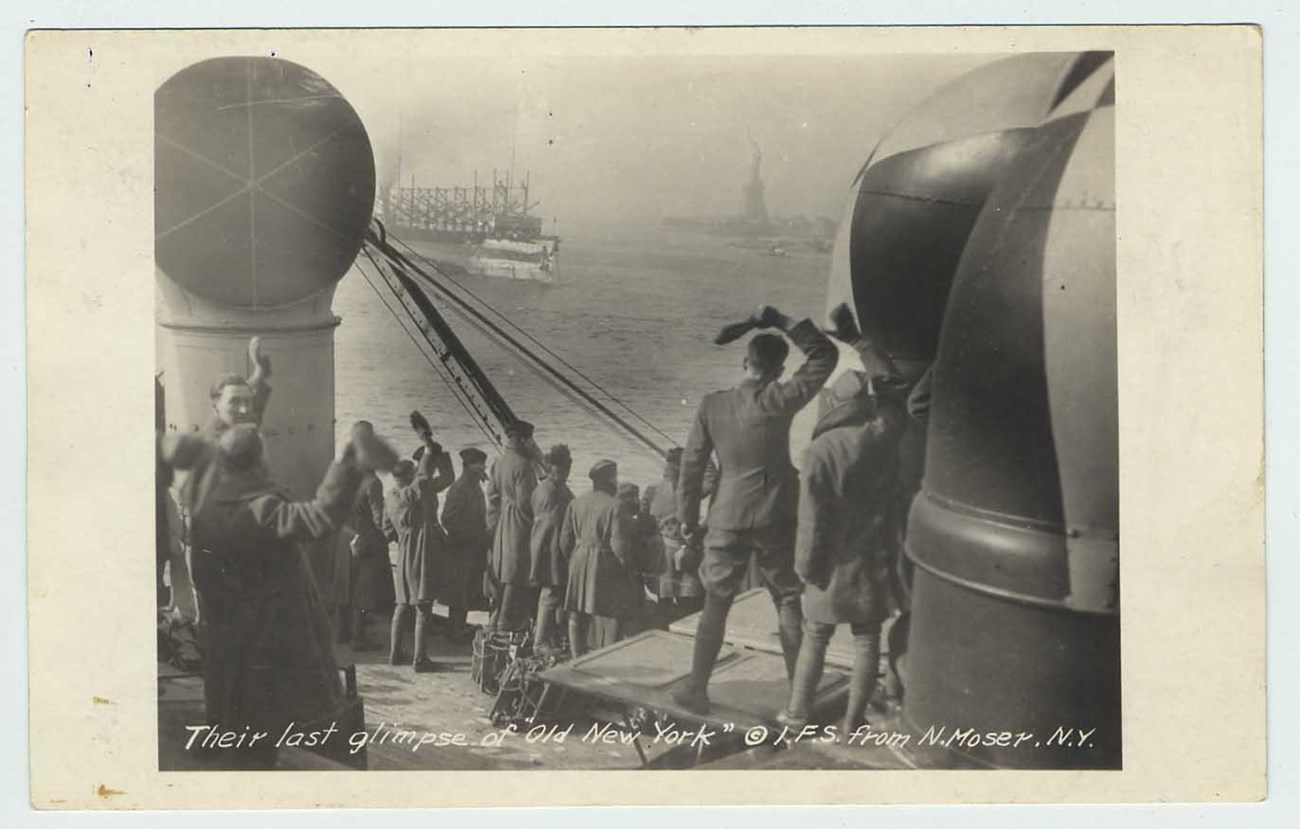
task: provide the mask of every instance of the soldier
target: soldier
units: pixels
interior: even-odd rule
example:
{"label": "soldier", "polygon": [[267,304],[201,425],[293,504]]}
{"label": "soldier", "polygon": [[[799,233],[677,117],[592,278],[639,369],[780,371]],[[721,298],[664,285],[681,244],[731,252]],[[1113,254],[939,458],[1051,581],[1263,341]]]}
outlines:
{"label": "soldier", "polygon": [[[396,456],[372,435],[355,434],[323,480],[312,502],[290,503],[284,490],[265,476],[260,435],[254,424],[227,425],[216,442],[195,436],[165,436],[160,442],[160,455],[169,468],[184,469],[206,482],[202,500],[186,505],[191,509],[196,589],[202,605],[201,622],[204,662],[204,697],[208,724],[219,730],[280,733],[290,724],[328,723],[340,714],[344,693],[331,651],[328,618],[296,543],[333,534],[343,524],[364,471],[390,468]],[[275,766],[275,748],[264,745],[237,755],[239,765],[266,768]]]}
{"label": "soldier", "polygon": [[505,450],[492,466],[487,485],[487,517],[493,540],[489,558],[489,579],[495,594],[493,628],[510,631],[526,628],[531,607],[529,583],[530,571],[530,545],[533,520],[532,496],[537,483],[535,464],[541,460],[533,439],[533,425],[518,419],[507,427]]}
{"label": "soldier", "polygon": [[568,579],[564,606],[569,615],[569,636],[572,653],[575,659],[587,650],[588,627],[594,620],[600,632],[596,644],[603,647],[620,638],[619,621],[627,618],[636,602],[632,567],[633,553],[633,528],[619,509],[617,467],[612,460],[600,460],[589,471],[593,490],[574,500],[566,514],[560,538],[560,546],[568,562]]}
{"label": "soldier", "polygon": [[663,559],[663,553],[657,525],[649,514],[639,488],[636,484],[625,482],[618,485],[616,497],[621,520],[625,522],[630,538],[630,556],[626,563],[630,584],[629,591],[631,600],[623,616],[619,617],[617,634],[611,638],[610,642],[633,635],[654,626],[653,620],[649,618],[651,609],[646,598],[646,583],[648,579],[657,579]]}
{"label": "soldier", "polygon": [[396,602],[391,626],[390,665],[406,664],[406,655],[402,647],[404,632],[413,607],[415,611],[414,642],[411,665],[416,673],[437,671],[439,666],[427,658],[427,641],[431,620],[431,610],[440,569],[444,564],[446,538],[438,519],[438,494],[449,487],[455,478],[450,458],[433,438],[428,424],[418,412],[411,412],[411,422],[422,442],[418,469],[405,461],[393,471],[397,485],[387,507],[387,535],[398,542],[399,554],[395,578]]}
{"label": "soldier", "polygon": [[550,448],[545,459],[548,476],[535,488],[532,499],[533,524],[530,542],[531,565],[530,584],[539,590],[534,640],[534,647],[542,651],[550,650],[554,645],[553,639],[562,609],[562,604],[567,581],[566,563],[559,546],[560,531],[567,510],[574,497],[567,484],[572,462],[570,451],[566,445],[558,444]]}
{"label": "soldier", "polygon": [[246,423],[260,426],[272,388],[266,382],[271,375],[271,363],[269,357],[262,351],[260,338],[254,337],[249,340],[248,352],[250,361],[255,367],[253,373],[246,378],[238,374],[228,374],[215,381],[210,390],[212,414],[203,431],[203,437],[216,440],[229,426]]}
{"label": "soldier", "polygon": [[682,448],[672,448],[667,452],[662,480],[645,488],[649,503],[646,511],[657,524],[662,542],[663,561],[653,585],[657,599],[658,625],[663,628],[683,617],[700,610],[703,604],[704,590],[698,576],[698,559],[692,567],[677,514],[677,488],[682,456]]}
{"label": "soldier", "polygon": [[447,575],[440,599],[449,606],[449,640],[462,640],[466,635],[466,619],[468,610],[481,608],[482,602],[482,586],[491,539],[487,530],[486,503],[481,483],[486,479],[486,454],[477,448],[461,449],[462,473],[447,491],[442,514],[442,523],[447,535]]}
{"label": "soldier", "polygon": [[756,557],[762,579],[776,605],[782,646],[788,674],[792,677],[801,637],[800,581],[792,569],[799,478],[789,459],[789,430],[792,419],[819,391],[839,361],[837,348],[810,320],[796,321],[770,306],[762,306],[752,320],[756,328],[776,328],[786,333],[808,358],[787,382],[779,380],[790,348],[781,336],[763,332],[750,339],[744,364],[745,377],[738,387],[708,394],[701,403],[682,459],[678,516],[687,537],[697,536],[704,474],[710,454],[716,452],[720,473],[719,485],[708,514],[704,556],[699,574],[707,595],[697,631],[690,677],[672,696],[685,709],[704,714],[709,708],[707,685],[725,633],[726,618],[751,557]]}
{"label": "soldier", "polygon": [[[226,374],[209,388],[211,415],[199,434],[200,438],[211,443],[214,451],[216,442],[225,431],[235,425],[244,424],[260,425],[271,391],[266,381],[271,375],[271,360],[262,349],[260,338],[254,337],[249,340],[248,355],[255,371],[247,378],[238,374]],[[180,527],[179,540],[184,557],[172,559],[171,582],[174,594],[179,586],[191,581],[195,565],[190,534],[193,512],[205,499],[212,486],[217,465],[209,464],[200,469],[191,469],[181,482],[177,494]],[[187,606],[192,598],[196,616],[201,616],[201,603],[196,594],[172,596],[172,605]],[[172,469],[164,465],[158,468],[159,487],[170,487],[174,477]]]}
{"label": "soldier", "polygon": [[[387,542],[383,531],[385,510],[382,484],[373,472],[365,472],[354,500],[348,525],[353,534],[349,543],[350,557],[346,608],[350,610],[351,617],[350,632],[353,651],[374,650],[378,645],[370,640],[366,629],[371,613],[386,609],[394,604],[394,583]],[[373,435],[373,425],[366,421],[359,421],[355,428],[364,434]]]}
{"label": "soldier", "polygon": [[796,732],[807,724],[816,687],[821,678],[827,646],[838,624],[850,624],[855,648],[849,695],[842,734],[851,736],[861,723],[875,687],[879,666],[881,624],[889,612],[889,573],[899,545],[904,506],[899,470],[899,445],[908,419],[903,405],[906,385],[887,355],[861,338],[846,307],[837,318],[836,336],[858,349],[866,371],[847,371],[832,385],[804,456],[795,568],[805,585],[803,600],[805,626],[789,702],[776,721]]}

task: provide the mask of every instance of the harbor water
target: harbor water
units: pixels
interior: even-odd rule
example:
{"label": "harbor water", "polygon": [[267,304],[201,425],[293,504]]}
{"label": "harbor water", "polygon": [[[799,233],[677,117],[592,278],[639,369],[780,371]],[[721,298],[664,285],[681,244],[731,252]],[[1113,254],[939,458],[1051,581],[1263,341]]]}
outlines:
{"label": "harbor water", "polygon": [[[461,275],[455,280],[668,435],[667,439],[638,426],[663,446],[684,445],[700,398],[709,391],[736,384],[741,377],[744,341],[717,347],[711,340],[720,327],[745,316],[762,303],[774,304],[788,314],[823,320],[830,254],[792,245],[786,256],[766,256],[735,239],[641,227],[605,227],[565,232],[561,252],[561,282],[555,285]],[[342,321],[336,335],[336,417],[340,439],[354,420],[367,419],[406,452],[417,445],[406,418],[413,408],[427,415],[439,440],[454,450],[476,445],[494,455],[493,448],[355,267],[339,285],[333,308]],[[568,443],[574,454],[574,487],[581,492],[588,466],[604,456],[619,462],[621,479],[644,486],[658,479],[663,464],[655,453],[565,396],[520,359],[499,347],[446,305],[439,303],[450,323],[518,417],[534,422],[538,444]],[[807,413],[796,423],[794,446],[804,441],[812,421]],[[793,371],[800,359],[796,349],[786,365]],[[614,411],[627,412],[601,397]]]}

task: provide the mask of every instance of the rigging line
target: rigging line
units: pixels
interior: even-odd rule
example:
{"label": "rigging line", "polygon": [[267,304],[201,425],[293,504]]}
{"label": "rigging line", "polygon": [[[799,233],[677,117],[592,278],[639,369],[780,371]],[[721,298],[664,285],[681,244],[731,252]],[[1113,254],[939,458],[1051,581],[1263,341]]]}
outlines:
{"label": "rigging line", "polygon": [[396,241],[422,261],[429,265],[442,277],[470,296],[535,345],[541,350],[589,384],[624,410],[635,419],[673,445],[678,445],[676,440],[612,393],[598,382],[570,363],[508,317],[441,268],[436,261],[423,255],[398,238]]}
{"label": "rigging line", "polygon": [[[541,372],[534,372],[539,379],[565,399],[574,404],[592,417],[598,422],[602,421],[601,412],[583,399],[557,379]],[[494,331],[478,320],[462,312],[457,315],[486,339],[507,351],[512,352]],[[613,430],[618,437],[643,450],[647,447],[619,431]]]}
{"label": "rigging line", "polygon": [[[535,366],[555,377],[597,409],[609,419],[647,445],[661,456],[667,451],[603,403],[592,396],[524,346],[467,302],[421,269],[385,242],[379,240],[377,236],[371,234],[372,244],[397,264],[403,264],[421,276],[427,284],[457,305],[465,312],[472,315],[489,328],[500,338],[511,345],[519,355],[532,361]],[[410,279],[399,266],[395,270],[401,276]]]}
{"label": "rigging line", "polygon": [[501,424],[509,424],[517,419],[511,409],[490,381],[425,291],[404,269],[397,260],[387,255],[388,270],[400,284],[401,288],[424,317],[430,328],[430,333],[438,338],[447,352],[442,359],[454,358],[465,378],[477,393],[477,398]]}
{"label": "rigging line", "polygon": [[596,408],[610,420],[624,429],[662,455],[664,450],[637,429],[579,387],[568,378],[550,366],[468,304],[424,273],[420,273],[427,284],[444,294],[447,298],[460,305],[463,313],[467,312],[475,316],[479,322],[488,327],[493,338],[499,344],[507,344],[513,348],[519,357],[525,358],[530,361],[535,369],[540,369],[558,380],[592,406]]}
{"label": "rigging line", "polygon": [[[604,416],[648,446],[662,457],[666,450],[576,384],[529,350],[463,299],[434,279],[390,247],[385,253],[396,254],[395,261],[402,261],[420,276],[431,287],[460,307],[464,313],[470,314],[489,327],[499,340],[503,340],[515,349],[518,355],[531,361],[535,367],[553,376],[601,412]],[[405,274],[399,267],[398,274]]]}
{"label": "rigging line", "polygon": [[[550,348],[448,273],[440,268],[436,262],[412,250],[416,257],[430,265],[438,274],[477,301],[485,308],[573,374],[585,381],[611,401],[625,411],[634,419],[673,445],[677,445],[676,440],[588,375]],[[410,246],[397,240],[410,251]]]}
{"label": "rigging line", "polygon": [[[450,370],[445,366],[439,366],[440,360],[431,359],[414,335],[404,323],[383,294],[376,286],[363,268],[363,275],[389,311],[396,319],[418,350],[434,368],[437,375],[449,389],[475,425],[492,443],[499,443],[499,439],[485,424],[485,415],[476,406],[454,376],[450,376]],[[419,322],[407,308],[403,308],[414,327],[419,328]],[[367,252],[367,257],[376,269],[382,273],[378,264]],[[425,345],[437,356],[437,349],[426,340]]]}
{"label": "rigging line", "polygon": [[[603,424],[602,413],[587,401],[554,378],[541,372],[534,372],[540,379],[577,408],[588,414],[599,424],[605,425],[607,429],[609,424]],[[494,332],[483,323],[463,313],[457,313],[462,320],[487,339],[510,353],[511,351]],[[648,456],[652,455],[656,458],[661,458],[663,453],[657,448],[646,445],[630,435],[618,430],[609,430],[613,434],[636,450]]]}
{"label": "rigging line", "polygon": [[[418,341],[402,322],[395,310],[388,306],[389,311],[397,320],[399,324],[421,353],[433,366],[438,377],[448,388],[461,407],[466,413],[470,421],[487,440],[491,444],[499,443],[498,438],[488,429],[483,424],[481,414],[474,411],[463,397],[463,392],[459,391],[455,383],[439,372],[436,361],[430,360]],[[368,278],[368,282],[377,295],[381,293],[377,287]]]}
{"label": "rigging line", "polygon": [[592,378],[570,363],[508,317],[442,268],[436,261],[422,254],[399,238],[393,237],[397,243],[417,258],[431,267],[443,278],[474,299],[539,348],[570,371],[588,383],[626,411],[649,429],[674,445],[678,445],[674,439]]}
{"label": "rigging line", "polygon": [[[417,338],[402,321],[400,316],[364,268],[357,262],[360,273],[388,311],[394,317],[420,353],[434,369],[437,376],[451,391],[453,396],[469,416],[471,421],[491,443],[498,443],[497,439],[483,423],[481,414],[473,410],[472,404],[465,399],[466,393],[453,381],[444,375],[445,367],[439,367],[437,359],[431,359]],[[367,253],[367,257],[376,269],[380,267]],[[418,327],[418,321],[412,320]]]}
{"label": "rigging line", "polygon": [[[439,351],[430,338],[431,332],[426,330],[412,309],[402,302],[399,295],[398,300],[414,327],[419,329],[425,342],[438,358],[433,364],[436,370],[450,377],[454,384],[453,393],[459,392],[458,400],[490,442],[500,445],[502,439],[493,427],[490,416],[502,422],[502,418],[513,419],[508,407],[500,400],[500,410],[486,394],[481,384],[484,379],[476,365],[466,365],[462,360],[456,359],[463,377],[456,376],[445,361],[455,355],[455,344],[448,337],[454,338],[454,333],[449,330],[444,332],[437,327],[435,319],[429,317],[424,321],[434,329],[432,333],[443,341],[443,351]],[[419,309],[427,314],[421,302],[428,303],[428,299],[414,285],[406,286],[401,270],[389,263],[390,270]],[[388,284],[387,272],[375,260],[369,249],[363,246],[366,256],[384,279],[387,288],[396,294],[397,289]],[[470,392],[477,392],[481,400],[474,397]],[[417,293],[410,293],[410,288],[416,288]],[[413,340],[423,354],[423,348]]]}
{"label": "rigging line", "polygon": [[[531,361],[535,372],[550,385],[564,392],[564,396],[571,401],[578,402],[591,413],[603,415],[606,420],[621,428],[661,457],[665,454],[665,450],[635,427],[573,383],[562,374],[551,367],[485,318],[479,315],[477,319],[467,318],[469,322],[499,345],[515,352],[517,356]],[[474,309],[466,307],[461,313],[468,309],[472,315]]]}
{"label": "rigging line", "polygon": [[393,260],[404,264],[420,276],[429,285],[461,308],[466,313],[473,315],[490,328],[500,338],[516,349],[519,355],[528,359],[538,368],[554,376],[619,426],[626,430],[662,456],[667,451],[603,403],[595,398],[504,331],[475,308],[390,246],[385,243],[379,248]]}
{"label": "rigging line", "polygon": [[[449,381],[438,368],[436,360],[431,360],[414,335],[402,321],[400,316],[384,296],[364,268],[358,267],[369,285],[389,312],[397,321],[402,329],[416,346],[418,350],[434,368],[439,379],[452,391],[453,395],[470,416],[472,422],[477,425],[478,416],[466,404],[461,398],[454,384]],[[482,426],[479,427],[482,432]]]}

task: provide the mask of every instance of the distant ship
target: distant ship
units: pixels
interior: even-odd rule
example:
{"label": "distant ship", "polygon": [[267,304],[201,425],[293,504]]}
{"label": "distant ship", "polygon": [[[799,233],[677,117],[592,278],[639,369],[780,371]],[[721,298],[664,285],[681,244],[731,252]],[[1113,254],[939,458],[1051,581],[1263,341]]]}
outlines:
{"label": "distant ship", "polygon": [[531,212],[539,205],[530,201],[528,175],[518,184],[508,175],[502,179],[494,172],[491,186],[477,184],[477,176],[470,187],[391,187],[381,195],[380,211],[388,228],[402,241],[418,243],[422,253],[450,272],[551,283],[559,281],[559,236],[543,234],[543,220]]}

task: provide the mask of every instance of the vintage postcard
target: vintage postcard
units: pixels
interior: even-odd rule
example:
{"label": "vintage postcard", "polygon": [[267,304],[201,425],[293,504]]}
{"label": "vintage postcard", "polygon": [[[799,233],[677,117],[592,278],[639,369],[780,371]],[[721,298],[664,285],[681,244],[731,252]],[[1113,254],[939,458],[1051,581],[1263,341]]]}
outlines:
{"label": "vintage postcard", "polygon": [[506,805],[1238,801],[1265,797],[1263,486],[1261,36],[1253,26],[1216,27],[206,31],[31,31],[26,41],[31,769],[35,808],[228,808]]}

